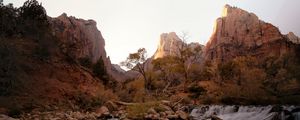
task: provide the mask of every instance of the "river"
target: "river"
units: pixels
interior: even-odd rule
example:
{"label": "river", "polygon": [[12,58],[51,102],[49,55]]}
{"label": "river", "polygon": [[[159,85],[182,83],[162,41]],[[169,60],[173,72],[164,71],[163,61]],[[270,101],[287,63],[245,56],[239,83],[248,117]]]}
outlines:
{"label": "river", "polygon": [[190,115],[194,120],[219,120],[217,119],[226,120],[300,120],[300,106],[277,106],[279,105],[271,106],[272,105],[266,106],[249,106],[229,105],[202,105],[204,106],[195,107],[197,108],[193,109]]}

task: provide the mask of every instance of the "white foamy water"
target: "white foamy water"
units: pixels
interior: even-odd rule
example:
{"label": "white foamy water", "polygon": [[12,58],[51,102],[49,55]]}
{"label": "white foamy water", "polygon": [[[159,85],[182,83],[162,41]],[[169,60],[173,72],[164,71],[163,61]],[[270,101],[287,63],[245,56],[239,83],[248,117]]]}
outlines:
{"label": "white foamy water", "polygon": [[300,120],[300,110],[299,112],[300,107],[292,106],[282,106],[278,107],[277,105],[278,110],[271,110],[275,107],[273,106],[247,106],[227,105],[211,105],[207,106],[200,106],[195,109],[194,108],[190,114],[194,120],[209,120],[213,118],[219,118],[223,120]]}

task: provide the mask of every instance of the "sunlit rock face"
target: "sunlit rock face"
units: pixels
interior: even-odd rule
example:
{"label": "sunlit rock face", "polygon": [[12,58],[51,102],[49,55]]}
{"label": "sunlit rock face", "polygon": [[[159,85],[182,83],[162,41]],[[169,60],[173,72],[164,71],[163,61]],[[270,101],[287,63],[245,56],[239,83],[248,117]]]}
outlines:
{"label": "sunlit rock face", "polygon": [[[182,48],[184,43],[183,42],[178,36],[175,32],[171,32],[169,33],[165,33],[161,34],[159,43],[156,51],[152,58],[154,59],[166,57],[164,56],[174,56],[179,55],[179,49],[181,49]],[[188,47],[193,50],[195,48],[201,46],[199,47],[204,48],[204,46],[198,43],[194,42],[192,43],[187,44],[187,48]]]}
{"label": "sunlit rock face", "polygon": [[286,35],[287,39],[296,44],[300,44],[300,38],[296,36],[293,32],[290,32]]}
{"label": "sunlit rock face", "polygon": [[[232,58],[236,56],[245,55],[264,55],[269,54],[276,55],[280,55],[290,50],[287,48],[286,41],[290,41],[287,39],[285,39],[284,35],[281,34],[278,28],[269,23],[267,23],[261,20],[254,14],[238,8],[229,6],[230,5],[225,5],[222,13],[222,17],[221,17],[216,20],[213,33],[209,41],[207,42],[205,50],[205,58],[212,60],[224,60]],[[295,41],[295,37],[291,37],[292,35],[289,36]],[[266,46],[267,43],[270,46]],[[275,43],[271,45],[270,43]]]}
{"label": "sunlit rock face", "polygon": [[153,57],[154,59],[161,58],[166,56],[175,55],[179,53],[178,48],[182,46],[183,42],[181,40],[176,34],[175,32],[171,32],[169,33],[165,33],[161,34],[160,39],[157,50],[154,55]]}
{"label": "sunlit rock face", "polygon": [[69,17],[65,14],[63,14],[56,18],[52,18],[51,21],[53,28],[53,33],[59,40],[59,42],[61,42],[60,46],[63,52],[76,59],[79,58],[83,58],[87,57],[91,59],[94,64],[101,56],[106,59],[106,53],[104,48],[105,44],[105,43],[100,31],[98,30],[96,26],[96,22],[92,20],[88,20],[78,19],[74,17]]}

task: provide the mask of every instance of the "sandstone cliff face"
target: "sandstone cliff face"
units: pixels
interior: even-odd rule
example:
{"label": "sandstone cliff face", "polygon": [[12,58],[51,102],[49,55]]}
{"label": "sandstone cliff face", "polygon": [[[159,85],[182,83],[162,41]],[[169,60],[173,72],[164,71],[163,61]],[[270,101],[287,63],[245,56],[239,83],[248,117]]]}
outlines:
{"label": "sandstone cliff face", "polygon": [[296,36],[293,32],[289,32],[286,36],[287,39],[296,44],[300,44],[300,38]]}
{"label": "sandstone cliff face", "polygon": [[160,58],[171,55],[175,55],[179,52],[178,49],[178,48],[182,46],[183,42],[181,40],[176,34],[175,32],[171,32],[169,33],[165,33],[161,34],[160,39],[157,50],[154,55],[153,58],[155,59]]}
{"label": "sandstone cliff face", "polygon": [[[208,60],[221,60],[221,61],[232,58],[236,56],[247,55],[265,56],[272,55],[281,55],[289,50],[289,44],[292,38],[294,42],[299,40],[291,34],[286,37],[280,33],[279,29],[271,24],[262,21],[254,14],[238,8],[226,5],[223,10],[222,17],[218,18],[215,24],[213,33],[210,39],[206,45],[205,52],[205,58]],[[289,37],[291,39],[285,39]]]}
{"label": "sandstone cliff face", "polygon": [[89,57],[94,64],[101,56],[106,59],[106,53],[104,48],[105,44],[105,43],[100,31],[98,30],[96,26],[96,22],[92,20],[88,20],[78,19],[74,17],[68,17],[65,13],[56,18],[51,19],[52,27],[53,25],[53,34],[59,39],[61,48],[64,53],[75,59]]}
{"label": "sandstone cliff face", "polygon": [[[184,44],[182,40],[179,38],[175,32],[171,32],[169,33],[165,33],[161,34],[160,39],[157,50],[156,51],[152,58],[154,59],[161,58],[167,56],[174,56],[179,55],[179,50],[183,45]],[[198,43],[194,43],[196,42],[186,45],[193,50],[195,48],[199,46],[202,48],[204,48],[204,46]]]}
{"label": "sandstone cliff face", "polygon": [[91,63],[96,63],[102,56],[102,58],[107,69],[107,72],[118,80],[120,80],[116,78],[121,78],[123,77],[119,75],[113,70],[110,59],[106,54],[105,47],[105,42],[100,31],[97,29],[96,22],[93,20],[88,20],[78,19],[74,17],[68,17],[65,13],[56,18],[50,18],[50,22],[52,25],[53,30],[53,34],[58,38],[59,42],[59,46],[63,53],[68,56],[75,60],[81,58],[88,58],[93,62]]}

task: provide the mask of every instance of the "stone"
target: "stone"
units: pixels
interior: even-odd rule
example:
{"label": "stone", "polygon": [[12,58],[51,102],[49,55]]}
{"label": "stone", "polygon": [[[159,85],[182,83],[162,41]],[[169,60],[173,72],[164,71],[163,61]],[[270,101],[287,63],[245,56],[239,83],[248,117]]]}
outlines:
{"label": "stone", "polygon": [[111,111],[119,110],[117,109],[119,108],[118,105],[111,101],[109,101],[105,103],[105,106]]}
{"label": "stone", "polygon": [[3,114],[0,114],[0,120],[18,120],[20,119],[16,119]]}
{"label": "stone", "polygon": [[160,106],[163,110],[164,111],[172,111],[172,108],[168,106],[163,104],[159,104],[159,108]]}
{"label": "stone", "polygon": [[157,114],[157,113],[154,108],[149,108],[147,112],[147,113],[152,114]]}
{"label": "stone", "polygon": [[164,112],[168,115],[171,115],[175,113],[172,111],[166,111]]}
{"label": "stone", "polygon": [[167,100],[161,100],[161,102],[162,104],[170,106],[171,105],[171,101]]}
{"label": "stone", "polygon": [[211,120],[222,120],[222,119],[216,116],[211,116]]}
{"label": "stone", "polygon": [[271,107],[273,108],[269,111],[272,112],[281,112],[283,109],[283,107],[279,105],[275,105]]}
{"label": "stone", "polygon": [[159,113],[161,117],[165,117],[166,115],[166,113],[165,112],[161,112]]}
{"label": "stone", "polygon": [[187,120],[189,115],[183,111],[176,111],[176,115],[177,113],[181,119],[186,120]]}
{"label": "stone", "polygon": [[101,106],[101,107],[95,110],[95,113],[99,116],[101,116],[102,114],[105,115],[103,114],[108,115],[109,115],[109,109],[105,106]]}
{"label": "stone", "polygon": [[168,115],[167,118],[170,119],[178,119],[178,115],[174,114],[176,115]]}
{"label": "stone", "polygon": [[300,107],[297,107],[291,110],[293,111],[290,112],[295,113],[300,113]]}
{"label": "stone", "polygon": [[157,113],[155,114],[153,114],[152,119],[159,119],[160,115]]}
{"label": "stone", "polygon": [[148,114],[143,117],[147,119],[150,118],[150,114],[149,116]]}

